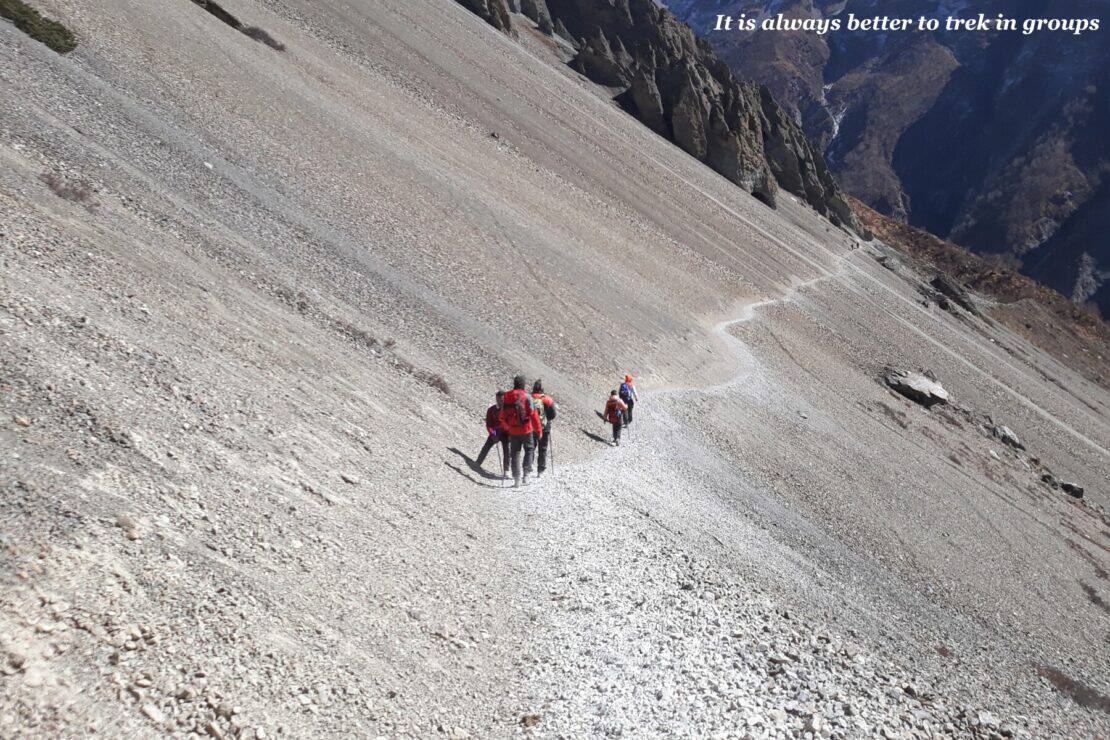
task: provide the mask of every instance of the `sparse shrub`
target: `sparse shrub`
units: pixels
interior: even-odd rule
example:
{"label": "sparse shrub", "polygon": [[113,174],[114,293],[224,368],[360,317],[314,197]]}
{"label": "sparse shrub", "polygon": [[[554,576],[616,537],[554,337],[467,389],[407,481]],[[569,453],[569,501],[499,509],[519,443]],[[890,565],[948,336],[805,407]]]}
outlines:
{"label": "sparse shrub", "polygon": [[427,381],[429,385],[446,395],[450,395],[450,389],[442,375],[436,374],[428,378]]}
{"label": "sparse shrub", "polygon": [[270,47],[278,51],[286,51],[286,46],[272,37],[268,32],[261,28],[256,26],[244,26],[239,29],[245,35]]}
{"label": "sparse shrub", "polygon": [[54,172],[47,172],[40,175],[39,179],[45,184],[57,195],[62,198],[82,205],[92,213],[97,204],[92,198],[93,192],[87,182],[79,181],[74,183],[68,182]]}
{"label": "sparse shrub", "polygon": [[378,339],[365,330],[340,320],[336,319],[332,321],[338,330],[349,338],[373,350],[377,349],[379,345]]}
{"label": "sparse shrub", "polygon": [[275,294],[282,302],[295,308],[299,313],[304,314],[308,313],[312,306],[308,296],[302,290],[295,293],[290,289],[283,286],[279,286],[273,289]]}
{"label": "sparse shrub", "polygon": [[9,20],[19,29],[32,38],[44,44],[61,55],[76,49],[77,43],[72,32],[60,23],[43,17],[40,13],[20,0],[0,0],[0,16]]}
{"label": "sparse shrub", "polygon": [[[363,346],[395,368],[446,395],[450,395],[450,388],[443,376],[417,366],[407,359],[398,355],[395,351],[398,342],[393,338],[380,340],[365,330],[342,320],[329,317],[333,328],[347,338]],[[282,298],[288,302],[292,302],[292,293],[286,289],[281,289],[285,294]]]}

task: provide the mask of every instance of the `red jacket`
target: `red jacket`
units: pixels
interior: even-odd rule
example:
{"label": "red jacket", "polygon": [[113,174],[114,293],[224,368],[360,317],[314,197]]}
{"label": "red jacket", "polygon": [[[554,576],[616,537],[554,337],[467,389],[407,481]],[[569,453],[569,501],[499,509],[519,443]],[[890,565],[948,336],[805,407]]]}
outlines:
{"label": "red jacket", "polygon": [[502,427],[506,429],[510,435],[520,435],[534,433],[542,434],[543,428],[539,416],[532,403],[530,397],[526,391],[519,389],[514,389],[505,393],[503,400],[503,406],[500,413],[500,420]]}
{"label": "red jacket", "polygon": [[604,417],[607,422],[616,424],[623,420],[623,412],[627,410],[627,404],[618,397],[612,395],[608,400],[605,409]]}

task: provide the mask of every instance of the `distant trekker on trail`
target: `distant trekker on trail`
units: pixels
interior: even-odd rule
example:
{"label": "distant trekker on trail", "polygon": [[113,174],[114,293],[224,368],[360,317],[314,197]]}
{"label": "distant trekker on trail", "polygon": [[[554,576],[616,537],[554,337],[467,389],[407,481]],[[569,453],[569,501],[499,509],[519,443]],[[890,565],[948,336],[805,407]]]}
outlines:
{"label": "distant trekker on trail", "polygon": [[[533,434],[542,439],[543,428],[531,398],[525,389],[526,379],[518,374],[513,381],[513,389],[504,394],[499,420],[509,433],[511,466],[515,487],[528,483],[528,476],[533,464],[534,446]],[[521,454],[523,450],[524,456],[522,468]]]}
{"label": "distant trekker on trail", "polygon": [[619,447],[621,436],[621,430],[625,423],[625,415],[628,410],[628,406],[619,396],[617,390],[612,390],[606,405],[603,417],[606,422],[612,425],[613,440],[611,445]]}
{"label": "distant trekker on trail", "polygon": [[624,380],[619,389],[619,397],[624,402],[627,407],[624,418],[624,426],[628,426],[633,421],[633,409],[638,399],[638,395],[633,380],[632,376],[625,374]]}
{"label": "distant trekker on trail", "polygon": [[536,440],[537,447],[536,460],[536,478],[541,478],[547,467],[548,455],[551,446],[551,428],[557,414],[557,407],[554,400],[551,396],[544,393],[542,380],[537,379],[533,385],[532,392],[532,400],[542,425],[542,433]]}
{"label": "distant trekker on trail", "polygon": [[500,474],[504,476],[509,466],[510,458],[509,437],[508,432],[502,423],[500,417],[503,404],[504,391],[497,391],[495,398],[495,404],[488,408],[485,415],[485,420],[488,436],[476,460],[477,466],[481,467],[486,457],[495,444],[500,444],[502,451]]}

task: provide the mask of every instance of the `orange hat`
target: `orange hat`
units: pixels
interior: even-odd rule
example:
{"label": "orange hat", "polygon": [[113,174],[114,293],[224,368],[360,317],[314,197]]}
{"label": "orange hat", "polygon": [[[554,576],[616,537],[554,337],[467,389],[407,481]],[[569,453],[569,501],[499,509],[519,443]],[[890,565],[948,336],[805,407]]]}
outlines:
{"label": "orange hat", "polygon": [[627,382],[632,382],[632,376],[628,375],[625,375],[624,379],[626,383]]}

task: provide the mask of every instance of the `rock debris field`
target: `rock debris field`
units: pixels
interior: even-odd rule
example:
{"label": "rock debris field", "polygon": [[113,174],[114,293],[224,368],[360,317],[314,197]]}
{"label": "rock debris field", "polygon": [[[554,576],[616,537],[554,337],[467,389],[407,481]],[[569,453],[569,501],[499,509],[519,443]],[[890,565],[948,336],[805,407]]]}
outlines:
{"label": "rock debris field", "polygon": [[[79,45],[64,57],[0,22],[0,737],[116,737],[1100,737],[1110,731],[1109,395],[993,320],[990,300],[964,293],[950,311],[920,299],[930,283],[881,242],[862,242],[783,192],[772,210],[626,114],[603,89],[567,66],[568,48],[515,15],[516,38],[498,32],[453,2],[226,2],[243,27],[265,29],[265,44],[184,0],[145,14],[118,0],[87,4],[35,3],[73,31]],[[517,371],[542,380],[561,405],[553,436],[554,471],[518,492],[474,464],[491,395]],[[596,414],[623,373],[632,372],[644,396],[619,449]],[[923,405],[887,385],[892,372],[910,376],[946,401]]]}

